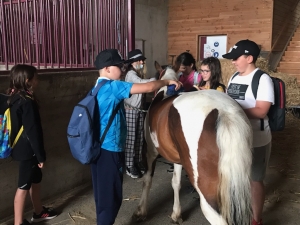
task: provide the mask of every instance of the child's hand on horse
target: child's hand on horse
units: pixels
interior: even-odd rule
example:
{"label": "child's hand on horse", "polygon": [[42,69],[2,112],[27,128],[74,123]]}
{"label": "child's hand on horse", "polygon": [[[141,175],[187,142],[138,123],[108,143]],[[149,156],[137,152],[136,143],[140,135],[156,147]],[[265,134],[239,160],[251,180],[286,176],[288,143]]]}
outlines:
{"label": "child's hand on horse", "polygon": [[206,90],[206,88],[204,87],[200,87],[196,85],[194,85],[192,86],[198,90]]}
{"label": "child's hand on horse", "polygon": [[200,89],[202,88],[197,85],[193,85],[194,88],[198,90],[202,90]]}

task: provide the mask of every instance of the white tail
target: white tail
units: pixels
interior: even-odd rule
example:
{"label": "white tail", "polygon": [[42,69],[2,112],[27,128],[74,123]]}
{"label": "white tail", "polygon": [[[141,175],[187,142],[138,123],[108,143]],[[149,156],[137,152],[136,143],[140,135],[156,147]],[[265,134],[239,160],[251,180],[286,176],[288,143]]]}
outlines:
{"label": "white tail", "polygon": [[252,159],[252,155],[250,150],[252,146],[252,130],[248,120],[242,109],[234,110],[235,111],[219,110],[219,116],[217,126],[217,143],[220,151],[219,170],[220,182],[219,186],[220,208],[222,216],[227,222],[230,225],[249,225],[251,220],[251,201],[250,182],[249,178]]}

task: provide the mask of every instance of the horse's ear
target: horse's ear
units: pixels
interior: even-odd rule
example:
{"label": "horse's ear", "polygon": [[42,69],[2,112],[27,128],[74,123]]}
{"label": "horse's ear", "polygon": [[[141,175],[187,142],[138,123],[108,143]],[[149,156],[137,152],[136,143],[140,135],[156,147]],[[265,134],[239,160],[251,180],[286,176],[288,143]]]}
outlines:
{"label": "horse's ear", "polygon": [[172,65],[172,69],[177,73],[179,71],[180,65],[180,63],[179,65],[176,61],[176,63]]}
{"label": "horse's ear", "polygon": [[156,61],[155,60],[154,65],[156,69],[159,73],[163,70],[160,64]]}

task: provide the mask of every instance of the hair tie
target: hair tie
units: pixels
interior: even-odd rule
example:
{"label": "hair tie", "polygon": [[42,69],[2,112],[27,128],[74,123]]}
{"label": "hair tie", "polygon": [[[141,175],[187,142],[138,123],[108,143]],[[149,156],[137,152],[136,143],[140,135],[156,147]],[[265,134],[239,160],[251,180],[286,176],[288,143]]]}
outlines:
{"label": "hair tie", "polygon": [[26,90],[27,94],[30,94],[28,95],[33,96],[33,92],[32,91]]}

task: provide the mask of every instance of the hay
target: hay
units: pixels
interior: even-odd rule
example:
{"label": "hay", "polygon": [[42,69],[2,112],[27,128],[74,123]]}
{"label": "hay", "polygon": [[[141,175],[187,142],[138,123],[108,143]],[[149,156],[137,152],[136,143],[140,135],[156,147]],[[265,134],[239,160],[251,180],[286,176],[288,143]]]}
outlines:
{"label": "hay", "polygon": [[[267,60],[264,58],[259,57],[256,63],[257,67],[266,72],[270,75],[274,77],[277,77],[281,79],[285,82],[286,90],[286,105],[287,107],[300,105],[300,88],[295,77],[289,75],[289,74],[277,72],[274,72],[269,69],[269,65]],[[220,59],[221,64],[222,68],[222,73],[223,83],[227,86],[228,82],[230,78],[236,71],[236,70],[231,61],[231,60],[224,59]],[[200,69],[200,63],[201,62],[197,63],[197,68]]]}

